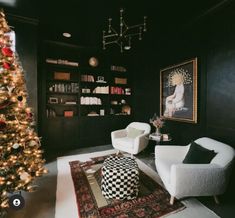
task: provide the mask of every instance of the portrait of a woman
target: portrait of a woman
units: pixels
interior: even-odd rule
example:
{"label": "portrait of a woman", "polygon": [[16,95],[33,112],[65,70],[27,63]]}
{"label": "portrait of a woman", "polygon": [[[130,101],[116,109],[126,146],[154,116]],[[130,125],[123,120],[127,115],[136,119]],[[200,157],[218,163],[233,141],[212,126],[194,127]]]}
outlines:
{"label": "portrait of a woman", "polygon": [[193,60],[185,62],[181,64],[166,68],[160,71],[161,79],[161,96],[160,108],[161,112],[160,115],[168,119],[180,120],[188,122],[196,122],[196,112],[197,107],[196,106],[197,102],[196,99],[197,95],[196,91],[197,85],[197,62],[195,58]]}

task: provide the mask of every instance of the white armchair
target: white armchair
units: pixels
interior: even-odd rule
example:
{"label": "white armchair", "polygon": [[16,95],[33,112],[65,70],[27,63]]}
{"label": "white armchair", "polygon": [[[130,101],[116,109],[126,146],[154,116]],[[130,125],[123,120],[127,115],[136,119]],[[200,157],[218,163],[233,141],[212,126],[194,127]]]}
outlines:
{"label": "white armchair", "polygon": [[229,177],[231,172],[232,164],[235,154],[234,149],[228,145],[210,138],[204,137],[195,140],[196,143],[209,150],[213,150],[217,153],[214,157],[209,164],[186,164],[182,163],[189,149],[190,145],[184,146],[155,146],[155,160],[156,168],[160,177],[162,180],[165,187],[170,194],[171,198],[170,203],[173,204],[174,202],[174,198],[180,198],[188,196],[214,196],[216,203],[219,203],[217,196],[224,193],[229,180]]}
{"label": "white armchair", "polygon": [[[146,148],[148,144],[148,140],[147,136],[148,136],[151,130],[151,128],[149,124],[148,123],[136,122],[132,122],[124,129],[118,130],[111,132],[111,138],[113,147],[119,151],[123,151],[131,154],[132,156],[139,153],[141,151]],[[131,128],[133,128],[137,130],[140,130],[138,135],[135,137],[128,137],[128,130],[129,132]]]}

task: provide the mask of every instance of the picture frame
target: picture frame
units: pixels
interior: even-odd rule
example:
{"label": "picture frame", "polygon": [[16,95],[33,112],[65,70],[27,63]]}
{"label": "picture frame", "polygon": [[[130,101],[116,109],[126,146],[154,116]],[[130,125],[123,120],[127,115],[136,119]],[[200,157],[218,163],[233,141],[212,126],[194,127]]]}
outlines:
{"label": "picture frame", "polygon": [[189,60],[160,70],[160,116],[164,117],[165,119],[177,121],[193,123],[197,123],[197,57]]}
{"label": "picture frame", "polygon": [[59,102],[58,103],[58,98],[54,97],[49,97],[49,103],[52,104],[58,104]]}

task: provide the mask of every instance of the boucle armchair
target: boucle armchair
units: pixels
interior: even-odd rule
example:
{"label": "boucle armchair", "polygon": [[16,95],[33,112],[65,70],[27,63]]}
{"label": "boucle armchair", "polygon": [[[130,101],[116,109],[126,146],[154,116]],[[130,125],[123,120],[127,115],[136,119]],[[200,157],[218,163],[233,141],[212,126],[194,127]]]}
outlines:
{"label": "boucle armchair", "polygon": [[[123,151],[131,154],[131,156],[138,154],[141,151],[147,147],[148,143],[148,136],[151,130],[151,126],[147,123],[139,122],[132,122],[124,129],[122,129],[111,132],[111,138],[113,147],[119,151]],[[132,131],[134,130],[135,132]]]}
{"label": "boucle armchair", "polygon": [[174,198],[180,198],[188,196],[214,196],[215,202],[219,203],[217,196],[224,193],[229,180],[229,177],[231,172],[232,164],[235,154],[235,152],[233,148],[226,144],[207,137],[203,137],[195,140],[196,143],[209,150],[213,150],[217,153],[209,164],[186,164],[182,163],[189,149],[190,145],[184,146],[155,146],[155,162],[157,171],[159,175],[162,180],[165,187],[171,196],[170,203],[173,204],[174,202]]}

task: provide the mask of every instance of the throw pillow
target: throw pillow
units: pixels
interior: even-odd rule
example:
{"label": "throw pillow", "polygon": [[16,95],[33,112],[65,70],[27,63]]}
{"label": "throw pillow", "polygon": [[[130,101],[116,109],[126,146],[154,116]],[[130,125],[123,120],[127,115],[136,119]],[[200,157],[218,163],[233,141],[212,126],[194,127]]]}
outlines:
{"label": "throw pillow", "polygon": [[140,135],[144,133],[144,130],[137,129],[132,127],[128,127],[127,133],[127,137],[131,138],[135,138]]}
{"label": "throw pillow", "polygon": [[214,152],[214,150],[209,150],[205,148],[194,142],[192,142],[188,151],[183,161],[183,163],[201,164],[203,164],[210,163],[211,161],[217,153]]}

